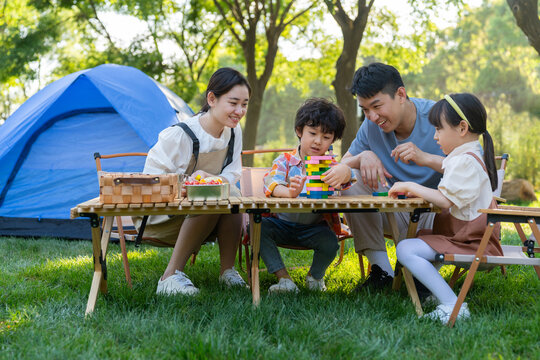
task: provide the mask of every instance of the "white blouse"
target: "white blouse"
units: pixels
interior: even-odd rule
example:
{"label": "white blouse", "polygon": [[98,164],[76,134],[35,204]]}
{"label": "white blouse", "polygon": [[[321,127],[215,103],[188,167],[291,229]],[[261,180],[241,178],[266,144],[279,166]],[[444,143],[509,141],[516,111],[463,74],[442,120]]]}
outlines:
{"label": "white blouse", "polygon": [[474,157],[465,153],[470,152],[475,154],[483,161],[482,149],[479,141],[472,141],[459,146],[452,151],[443,161],[442,167],[444,171],[443,177],[439,183],[438,188],[442,193],[446,197],[454,204],[449,210],[452,215],[460,220],[469,221],[474,219],[481,215],[477,210],[488,208],[492,200],[493,195],[489,178],[482,166]]}
{"label": "white blouse", "polygon": [[[149,174],[177,173],[182,175],[186,171],[192,156],[192,140],[184,131],[180,126],[173,126],[165,129],[160,132],[158,142],[149,150],[143,172]],[[185,121],[198,139],[200,143],[199,154],[222,150],[228,147],[232,128],[225,127],[220,137],[216,138],[205,131],[202,127],[199,120],[201,114],[198,114]],[[234,184],[239,180],[241,173],[241,165],[242,133],[241,128],[239,125],[234,128],[235,134],[234,149],[232,162],[224,168],[220,175],[227,179],[229,183]]]}

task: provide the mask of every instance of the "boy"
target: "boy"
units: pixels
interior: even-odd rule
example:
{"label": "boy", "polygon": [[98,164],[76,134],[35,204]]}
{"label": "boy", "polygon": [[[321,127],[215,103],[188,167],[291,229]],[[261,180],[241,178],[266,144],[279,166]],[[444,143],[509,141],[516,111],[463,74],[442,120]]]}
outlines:
{"label": "boy", "polygon": [[[325,291],[324,273],[335,257],[338,247],[337,237],[321,214],[298,214],[280,213],[275,217],[263,218],[261,238],[261,255],[270,273],[274,273],[278,278],[278,283],[270,286],[269,292],[297,292],[298,288],[289,276],[276,245],[289,245],[306,247],[314,249],[313,263],[306,277],[306,284],[309,290]],[[284,153],[274,160],[271,171],[264,178],[264,188],[266,196],[294,198],[303,192],[306,179],[304,162],[305,156],[323,156],[335,140],[341,138],[345,127],[345,121],[343,113],[337,106],[325,99],[314,98],[306,101],[296,112],[295,130],[301,144],[292,153]],[[323,181],[332,187],[344,189],[350,187],[354,176],[349,166],[334,162],[330,170],[326,172]]]}

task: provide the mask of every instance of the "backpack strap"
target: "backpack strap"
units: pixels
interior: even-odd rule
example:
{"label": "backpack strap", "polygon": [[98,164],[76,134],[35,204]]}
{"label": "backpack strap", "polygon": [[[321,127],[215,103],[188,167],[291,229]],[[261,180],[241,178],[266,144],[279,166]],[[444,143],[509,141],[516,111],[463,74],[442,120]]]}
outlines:
{"label": "backpack strap", "polygon": [[231,134],[230,139],[228,144],[228,148],[226,157],[222,170],[232,162],[234,150],[235,135],[234,128],[231,128]]}
{"label": "backpack strap", "polygon": [[[199,139],[196,136],[186,123],[182,122],[177,123],[172,126],[180,126],[186,133],[191,139],[193,143],[193,155],[195,158],[195,162],[192,171],[193,173],[196,168],[198,160],[200,145]],[[228,144],[228,148],[226,156],[222,170],[232,162],[234,152],[235,134],[234,130],[235,129],[231,128],[231,134],[230,139]]]}
{"label": "backpack strap", "polygon": [[193,148],[192,150],[195,160],[193,168],[191,172],[193,172],[196,168],[198,160],[200,145],[199,139],[196,136],[186,123],[182,122],[177,123],[172,126],[180,126],[191,139],[193,144]]}

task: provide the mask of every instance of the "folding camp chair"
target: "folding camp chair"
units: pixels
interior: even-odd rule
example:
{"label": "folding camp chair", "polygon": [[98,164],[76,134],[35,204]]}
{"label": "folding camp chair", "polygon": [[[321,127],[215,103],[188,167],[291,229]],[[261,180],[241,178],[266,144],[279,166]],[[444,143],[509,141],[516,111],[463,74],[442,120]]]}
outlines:
{"label": "folding camp chair", "polygon": [[[483,237],[476,254],[472,255],[446,254],[438,254],[436,260],[446,264],[452,264],[462,267],[470,267],[467,276],[459,294],[457,302],[454,308],[448,324],[451,328],[454,325],[460,308],[463,303],[472,283],[477,270],[481,269],[481,266],[487,268],[499,265],[516,265],[533,266],[539,279],[540,279],[540,258],[534,255],[540,252],[540,247],[536,246],[534,240],[526,238],[520,223],[527,223],[530,227],[536,239],[540,239],[540,231],[538,227],[540,223],[540,208],[535,208],[511,206],[501,206],[496,209],[483,209],[478,211],[487,214],[488,223]],[[494,229],[495,223],[506,222],[514,223],[516,229],[520,237],[523,242],[523,246],[502,245],[503,252],[503,256],[486,256],[484,253],[490,237]]]}
{"label": "folding camp chair", "polygon": [[[263,168],[243,167],[240,183],[242,196],[265,196],[263,189],[263,180],[264,176],[271,168]],[[250,271],[251,267],[249,249],[249,235],[247,231],[247,223],[249,218],[246,213],[243,222],[243,233],[242,244],[244,245],[246,260],[246,270],[250,284],[251,282],[251,278]],[[344,253],[344,244],[346,239],[352,237],[351,233],[348,231],[348,227],[344,224],[342,224],[341,234],[337,234],[340,245],[340,256],[335,266],[338,266],[342,261]],[[279,245],[280,247],[297,250],[313,250],[310,248],[299,246]],[[241,263],[241,250],[239,255]]]}
{"label": "folding camp chair", "polygon": [[[500,156],[496,156],[496,160],[500,161],[500,165],[497,171],[498,181],[498,185],[497,189],[493,192],[493,196],[498,204],[506,202],[505,199],[500,197],[504,180],[507,163],[509,159],[509,154],[505,153]],[[459,278],[460,279],[468,270],[467,267],[463,268],[457,264],[449,281],[449,285],[452,289]],[[504,276],[505,273],[505,269],[504,265],[501,265],[501,271]]]}

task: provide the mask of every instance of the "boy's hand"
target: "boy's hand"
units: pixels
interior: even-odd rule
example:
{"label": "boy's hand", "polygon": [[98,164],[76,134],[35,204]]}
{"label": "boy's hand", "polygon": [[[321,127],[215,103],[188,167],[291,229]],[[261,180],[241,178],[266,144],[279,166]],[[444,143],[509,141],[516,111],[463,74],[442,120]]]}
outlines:
{"label": "boy's hand", "polygon": [[306,181],[306,177],[302,177],[302,176],[297,175],[290,178],[290,183],[288,189],[289,189],[289,193],[291,198],[295,198],[299,196],[303,189],[305,181]]}
{"label": "boy's hand", "polygon": [[337,189],[341,188],[341,185],[347,183],[351,178],[351,169],[349,166],[342,164],[338,164],[333,166],[327,171],[323,175],[325,176],[323,180],[328,185]]}

